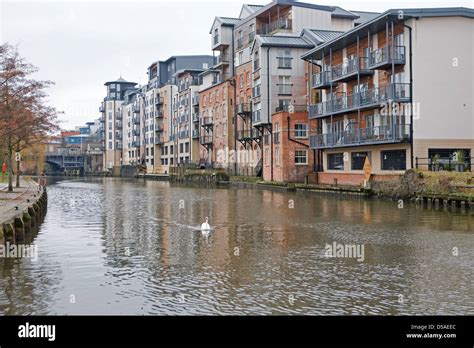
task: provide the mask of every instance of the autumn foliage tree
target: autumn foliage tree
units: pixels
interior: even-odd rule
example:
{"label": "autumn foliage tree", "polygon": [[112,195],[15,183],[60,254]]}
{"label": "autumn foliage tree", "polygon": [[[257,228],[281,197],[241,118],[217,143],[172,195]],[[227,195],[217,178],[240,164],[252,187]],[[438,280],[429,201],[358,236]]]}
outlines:
{"label": "autumn foliage tree", "polygon": [[[46,105],[46,89],[54,84],[50,81],[35,80],[30,76],[39,70],[19,55],[17,48],[5,43],[0,48],[0,142],[5,150],[8,169],[8,190],[13,191],[13,163],[14,153],[34,146],[46,141],[47,137],[58,128],[58,114],[55,108]],[[19,185],[19,163],[17,163],[17,188]]]}

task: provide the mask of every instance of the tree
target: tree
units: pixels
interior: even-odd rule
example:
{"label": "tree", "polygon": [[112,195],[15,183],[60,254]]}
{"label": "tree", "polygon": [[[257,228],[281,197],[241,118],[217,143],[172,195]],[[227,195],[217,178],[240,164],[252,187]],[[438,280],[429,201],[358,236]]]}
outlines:
{"label": "tree", "polygon": [[[6,149],[6,153],[8,169],[8,190],[13,191],[13,154],[45,140],[50,133],[58,129],[58,113],[55,108],[46,105],[45,100],[47,96],[45,90],[54,84],[50,81],[41,81],[30,78],[38,69],[24,60],[19,54],[17,48],[5,43],[0,48],[0,140]],[[17,188],[19,185],[19,162],[17,168]]]}

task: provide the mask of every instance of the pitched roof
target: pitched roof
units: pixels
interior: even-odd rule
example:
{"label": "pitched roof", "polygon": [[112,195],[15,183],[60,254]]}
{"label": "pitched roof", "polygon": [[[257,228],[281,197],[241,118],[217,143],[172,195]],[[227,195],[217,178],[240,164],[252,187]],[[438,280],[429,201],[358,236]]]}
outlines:
{"label": "pitched roof", "polygon": [[331,14],[332,17],[349,18],[358,18],[359,16],[338,6],[334,6],[334,9]]}
{"label": "pitched roof", "polygon": [[314,47],[314,43],[311,42],[307,39],[301,36],[297,37],[293,36],[268,36],[258,35],[257,37],[259,38],[261,46],[280,47],[309,48]]}
{"label": "pitched roof", "polygon": [[347,31],[333,39],[318,46],[302,55],[301,59],[309,59],[313,54],[318,53],[318,55],[322,52],[326,50],[329,46],[333,49],[341,49],[349,42],[354,41],[360,31],[370,29],[371,32],[379,32],[383,26],[383,21],[388,20],[388,18],[398,18],[400,11],[403,11],[404,19],[430,17],[448,17],[457,16],[470,18],[474,18],[474,9],[462,7],[453,7],[449,8],[420,8],[398,9],[390,9],[378,15],[372,19],[357,26]]}
{"label": "pitched roof", "polygon": [[222,24],[220,25],[226,26],[230,26],[232,27],[240,21],[240,18],[223,17],[217,16],[216,16],[211,26],[210,31],[209,33],[212,34],[212,30],[214,27],[216,22],[218,22]]}
{"label": "pitched roof", "polygon": [[322,30],[318,29],[304,29],[305,32],[309,34],[312,38],[312,39],[316,40],[318,44],[333,40],[344,33],[343,31]]}
{"label": "pitched roof", "polygon": [[373,12],[359,11],[350,11],[360,17],[353,22],[356,24],[361,24],[370,20],[371,20],[380,15],[380,13]]}

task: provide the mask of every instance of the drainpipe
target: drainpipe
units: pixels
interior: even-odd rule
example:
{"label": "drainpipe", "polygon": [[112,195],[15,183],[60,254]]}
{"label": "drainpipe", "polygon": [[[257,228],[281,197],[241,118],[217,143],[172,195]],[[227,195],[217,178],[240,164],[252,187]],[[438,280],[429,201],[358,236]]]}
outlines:
{"label": "drainpipe", "polygon": [[296,140],[290,137],[290,117],[288,114],[287,119],[288,134],[287,138],[288,140],[294,142],[307,148],[311,147],[309,145],[302,142]]}
{"label": "drainpipe", "polygon": [[[271,121],[270,100],[270,63],[269,54],[271,47],[267,47],[267,110],[270,123],[270,125],[272,124]],[[273,135],[270,129],[270,139],[271,161],[271,181],[273,181]],[[262,167],[262,178],[263,176],[263,165]],[[262,156],[264,155],[263,153]],[[263,164],[263,159],[262,162]],[[271,130],[271,126],[270,127]]]}
{"label": "drainpipe", "polygon": [[234,94],[234,99],[233,103],[234,103],[233,107],[234,111],[233,117],[234,129],[234,170],[235,176],[237,173],[237,157],[236,159],[237,153],[237,112],[236,107],[237,109],[236,98],[236,84],[235,79],[231,78],[230,80],[230,84],[233,88]]}
{"label": "drainpipe", "polygon": [[414,163],[414,155],[413,151],[414,147],[413,142],[413,73],[412,68],[413,70],[412,59],[412,28],[409,26],[403,23],[403,26],[409,30],[409,47],[410,53],[409,57],[410,73],[410,124],[410,149],[411,155],[410,157],[411,169],[413,169]]}

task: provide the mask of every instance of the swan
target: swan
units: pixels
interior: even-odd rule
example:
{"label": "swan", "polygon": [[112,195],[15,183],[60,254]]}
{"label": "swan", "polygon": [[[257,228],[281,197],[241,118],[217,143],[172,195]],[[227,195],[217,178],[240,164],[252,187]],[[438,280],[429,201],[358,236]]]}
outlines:
{"label": "swan", "polygon": [[206,217],[205,220],[205,222],[201,224],[201,231],[206,231],[206,232],[210,231],[210,225],[208,223],[208,217]]}

